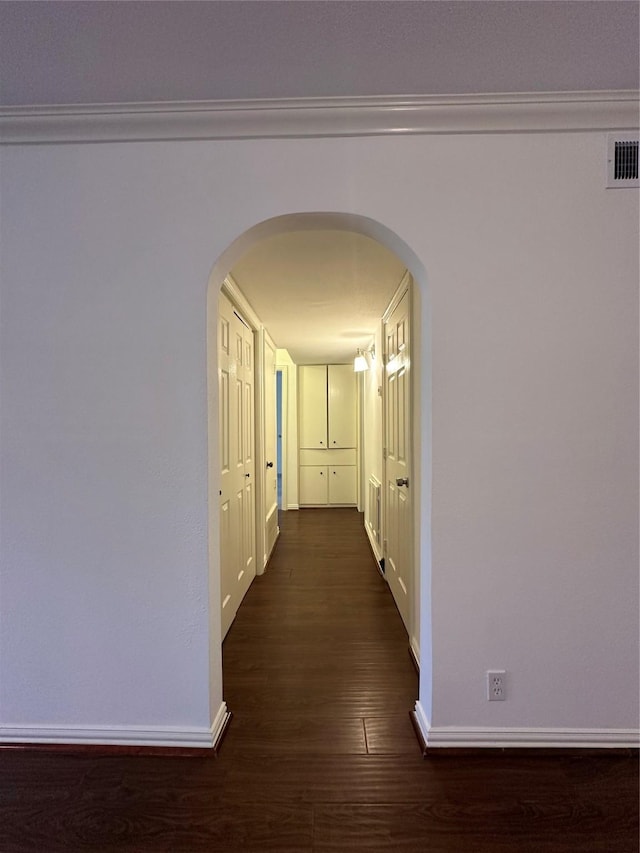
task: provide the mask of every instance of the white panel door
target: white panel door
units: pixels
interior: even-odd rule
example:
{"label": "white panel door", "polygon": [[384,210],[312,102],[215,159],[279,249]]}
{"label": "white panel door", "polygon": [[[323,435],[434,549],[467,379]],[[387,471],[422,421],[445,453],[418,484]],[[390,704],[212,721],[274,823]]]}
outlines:
{"label": "white panel door", "polygon": [[219,382],[219,404],[221,485],[220,504],[220,538],[222,639],[226,634],[235,616],[238,604],[236,587],[238,568],[242,560],[241,551],[242,526],[243,520],[242,505],[244,482],[241,464],[241,443],[237,424],[242,398],[238,382],[238,357],[242,355],[242,348],[238,345],[243,336],[242,327],[228,299],[220,293],[219,302],[218,366]]}
{"label": "white panel door", "polygon": [[220,293],[218,319],[219,326],[218,347],[220,461],[221,468],[220,491],[220,538],[222,639],[226,635],[242,600],[255,574],[255,474],[253,334],[238,316],[228,298]]}
{"label": "white panel door", "polygon": [[356,375],[351,364],[339,364],[337,365],[328,365],[328,445],[329,449],[356,447]]}
{"label": "white panel door", "polygon": [[242,463],[244,483],[242,539],[242,562],[238,572],[238,607],[256,574],[256,533],[255,450],[255,389],[254,344],[253,332],[246,325],[242,324],[242,348],[243,354],[241,374],[242,402],[241,411],[242,453]]}
{"label": "white panel door", "polygon": [[407,290],[384,324],[385,344],[385,442],[386,452],[385,475],[385,507],[386,529],[385,574],[407,631],[411,631],[410,623],[412,608],[412,544],[410,470],[410,417],[409,294]]}
{"label": "white panel door", "polygon": [[220,483],[220,551],[221,585],[222,637],[226,634],[235,613],[232,601],[233,580],[235,561],[235,544],[238,539],[238,531],[232,529],[232,524],[238,519],[232,507],[234,493],[231,460],[237,452],[231,445],[235,433],[231,430],[231,412],[235,407],[235,402],[232,398],[235,367],[231,346],[233,312],[227,300],[220,294],[218,324],[218,369],[219,391],[219,433]]}
{"label": "white panel door", "polygon": [[276,455],[277,451],[276,408],[276,368],[275,363],[276,353],[275,348],[265,335],[264,340],[264,373],[263,377],[264,387],[264,435],[265,458],[264,499],[265,517],[264,521],[265,537],[265,550],[263,561],[263,566],[270,554],[278,534],[278,508]]}
{"label": "white panel door", "polygon": [[327,445],[327,370],[325,365],[306,365],[298,367],[299,432],[299,447],[304,448],[313,448],[326,449]]}

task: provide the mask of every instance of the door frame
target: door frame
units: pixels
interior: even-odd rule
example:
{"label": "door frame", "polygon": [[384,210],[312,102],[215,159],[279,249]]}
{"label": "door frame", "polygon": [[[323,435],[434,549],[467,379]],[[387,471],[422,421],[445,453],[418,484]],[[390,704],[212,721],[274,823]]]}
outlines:
{"label": "door frame", "polygon": [[[277,347],[265,327],[261,325],[259,336],[260,353],[259,358],[262,364],[262,370],[259,395],[260,403],[260,416],[256,418],[256,429],[260,428],[260,441],[262,445],[262,463],[261,472],[263,479],[261,495],[262,504],[262,525],[257,525],[262,528],[262,570],[259,575],[265,571],[272,552],[279,535],[277,493],[276,497],[276,533],[273,542],[269,542],[267,519],[268,502],[266,489],[267,477],[267,462],[271,461],[274,465],[277,454],[277,407],[276,376],[278,370],[277,365]],[[273,351],[273,366],[274,370],[273,379],[273,405],[276,421],[273,425],[276,446],[275,455],[272,460],[268,460],[268,450],[266,444],[267,429],[266,368],[266,350],[267,346]],[[276,470],[276,489],[277,487],[277,468]]]}

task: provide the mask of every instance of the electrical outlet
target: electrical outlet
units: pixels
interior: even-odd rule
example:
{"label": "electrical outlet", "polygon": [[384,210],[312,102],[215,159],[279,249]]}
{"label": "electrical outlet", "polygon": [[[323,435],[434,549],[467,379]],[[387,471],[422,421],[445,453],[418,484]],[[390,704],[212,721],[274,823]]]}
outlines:
{"label": "electrical outlet", "polygon": [[506,698],[506,671],[487,671],[486,674],[487,696],[488,701],[504,701]]}

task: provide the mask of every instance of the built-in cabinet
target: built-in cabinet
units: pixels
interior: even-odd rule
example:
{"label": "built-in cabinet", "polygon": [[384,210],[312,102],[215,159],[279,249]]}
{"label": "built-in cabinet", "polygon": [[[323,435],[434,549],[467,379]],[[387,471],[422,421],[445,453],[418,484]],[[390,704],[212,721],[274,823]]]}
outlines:
{"label": "built-in cabinet", "polygon": [[299,367],[298,378],[299,425],[299,504],[309,506],[336,505],[354,505],[357,501],[357,448],[356,377],[351,364],[343,365],[307,365]]}

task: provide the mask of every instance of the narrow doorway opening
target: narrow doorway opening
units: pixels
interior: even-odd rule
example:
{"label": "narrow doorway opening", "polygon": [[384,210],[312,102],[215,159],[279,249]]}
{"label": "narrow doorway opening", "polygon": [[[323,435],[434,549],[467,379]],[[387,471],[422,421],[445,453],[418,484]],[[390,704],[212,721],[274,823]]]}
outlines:
{"label": "narrow doorway opening", "polygon": [[[404,244],[376,223],[358,217],[330,214],[302,214],[282,217],[263,223],[247,232],[221,257],[212,274],[212,285],[216,275],[218,287],[221,279],[234,272],[233,279],[244,292],[246,285],[246,269],[239,263],[251,248],[269,236],[290,234],[298,229],[304,231],[346,231],[366,236],[393,252],[398,244],[402,249]],[[401,478],[415,484],[416,498],[411,514],[413,531],[403,530],[407,535],[406,550],[415,568],[414,598],[408,609],[407,626],[410,644],[418,661],[423,664],[419,654],[419,638],[423,628],[420,617],[422,581],[430,582],[428,575],[422,575],[423,568],[429,569],[431,563],[423,558],[429,548],[429,519],[424,510],[430,486],[429,428],[421,435],[421,422],[430,412],[424,410],[425,395],[420,387],[411,417],[411,432],[417,444],[415,463],[415,477]],[[290,436],[295,446],[292,452],[282,441],[288,425],[295,432],[298,426],[291,427],[290,412],[284,397],[294,394],[298,365],[305,360],[292,359],[284,377],[283,370],[276,369],[274,373],[273,393],[275,398],[273,406],[274,415],[275,453],[276,468],[274,480],[274,494],[278,513],[298,508],[298,456],[297,435]],[[319,307],[329,309],[331,305],[331,293],[315,288],[307,282],[298,280],[295,288],[288,291],[287,300],[295,305],[300,317]],[[277,305],[283,304],[267,283],[263,285],[263,294],[258,291],[248,294],[249,303],[256,308],[256,315],[261,316],[260,297],[267,293],[271,301]],[[349,342],[349,348],[355,351],[355,343],[363,331],[344,324],[346,314],[340,317],[343,338]],[[367,471],[361,470],[358,477],[360,492],[358,504],[361,511],[367,505]],[[382,316],[386,307],[381,305],[378,314],[378,336],[373,348],[380,356],[384,350]],[[419,329],[417,329],[411,361],[412,367],[419,368],[421,343]],[[399,252],[405,274],[410,270],[408,260],[416,262],[411,251]],[[360,258],[353,255],[351,272],[355,283],[358,279]],[[272,344],[280,346],[280,335],[265,323]],[[219,583],[215,558],[212,562],[212,589]],[[334,318],[326,314],[324,324],[328,328],[340,327]],[[417,326],[425,314],[418,294]],[[409,385],[420,383],[420,369],[412,370],[414,377]],[[266,463],[257,447],[257,470]],[[381,440],[374,452],[381,460],[383,450]],[[362,453],[358,464],[365,467],[370,463]],[[215,522],[211,528],[217,538],[212,538],[212,545],[219,541]],[[217,446],[217,424],[212,423],[212,434]],[[426,674],[430,681],[430,661],[427,661]],[[371,330],[371,326],[366,330],[367,342],[370,342]],[[321,360],[331,364],[332,358],[328,355]],[[212,485],[216,485],[216,471],[212,477]],[[290,387],[286,390],[283,379],[287,380]],[[215,666],[215,647],[211,656]],[[419,264],[412,263],[412,269],[420,268]],[[315,363],[317,359],[312,358],[305,363]],[[213,414],[217,409],[213,405],[209,410]],[[426,377],[427,371],[422,370],[422,378]],[[386,298],[393,292],[390,286]],[[384,384],[380,380],[377,392]],[[215,645],[215,626],[212,641]],[[286,488],[292,484],[291,494]],[[430,645],[427,641],[426,647],[429,654]],[[384,534],[380,539],[386,544]],[[316,337],[308,334],[309,340]],[[430,705],[430,683],[428,693]],[[258,479],[255,487],[260,488]],[[381,235],[390,239],[380,239]],[[423,476],[427,470],[429,477]],[[344,363],[344,356],[339,363]]]}

